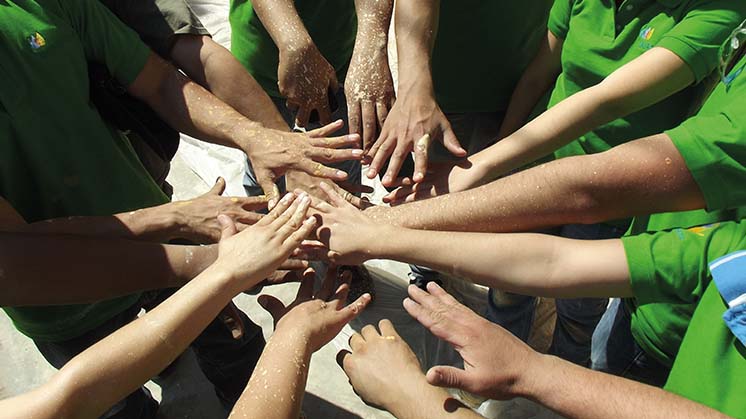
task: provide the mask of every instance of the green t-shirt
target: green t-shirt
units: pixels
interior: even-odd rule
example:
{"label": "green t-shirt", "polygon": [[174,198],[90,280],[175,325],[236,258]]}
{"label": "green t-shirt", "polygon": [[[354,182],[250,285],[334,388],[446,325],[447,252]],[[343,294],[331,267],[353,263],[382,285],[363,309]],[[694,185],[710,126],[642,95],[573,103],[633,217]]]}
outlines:
{"label": "green t-shirt", "polygon": [[[74,215],[104,215],[165,203],[166,198],[144,169],[130,146],[119,133],[106,125],[89,101],[88,60],[102,62],[121,83],[128,86],[141,71],[149,53],[136,34],[127,28],[96,0],[15,0],[0,7],[0,145],[0,194],[29,222]],[[56,341],[70,339],[94,328],[133,304],[140,296],[131,296],[85,305],[5,308],[8,314],[22,333],[39,340]]]}
{"label": "green t-shirt", "polygon": [[440,2],[440,16],[437,36],[432,56],[432,73],[437,101],[444,112],[485,112],[504,111],[507,107],[516,84],[537,50],[539,43],[546,35],[546,23],[552,0],[505,1],[486,0],[445,0]]}
{"label": "green t-shirt", "polygon": [[[353,51],[357,27],[357,23],[354,2],[350,0],[295,0],[295,7],[309,34],[321,53],[336,70],[338,81],[343,83]],[[254,11],[250,0],[231,0],[229,18],[232,30],[231,39],[231,49],[233,54],[246,68],[270,96],[279,98],[278,79],[279,52],[271,37]]]}
{"label": "green t-shirt", "polygon": [[680,348],[667,382],[664,388],[672,392],[715,409],[736,418],[746,418],[746,405],[743,394],[743,387],[746,382],[746,349],[726,325],[722,317],[728,306],[723,300],[714,283],[709,284],[696,309]]}
{"label": "green t-shirt", "polygon": [[624,142],[663,132],[676,126],[695,110],[706,90],[707,83],[702,83],[717,66],[719,47],[731,32],[746,16],[746,2],[735,2],[731,0],[625,0],[617,10],[615,1],[581,0],[555,0],[549,19],[548,29],[559,38],[564,40],[561,58],[562,70],[551,96],[549,107],[576,93],[599,83],[611,73],[654,47],[666,48],[681,58],[691,69],[695,77],[695,84],[651,106],[597,128],[555,152],[557,158],[605,151]]}
{"label": "green t-shirt", "polygon": [[746,220],[739,222],[731,222],[631,236],[622,238],[628,262],[636,309],[633,313],[632,324],[632,333],[636,341],[647,353],[666,365],[672,365],[697,304],[701,299],[711,279],[708,263],[717,258],[737,250],[746,249]]}

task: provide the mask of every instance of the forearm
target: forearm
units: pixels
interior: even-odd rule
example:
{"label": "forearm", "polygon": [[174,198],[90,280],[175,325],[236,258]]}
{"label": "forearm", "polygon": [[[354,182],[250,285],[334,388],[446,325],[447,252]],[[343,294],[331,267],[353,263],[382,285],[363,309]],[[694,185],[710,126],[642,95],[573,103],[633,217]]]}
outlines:
{"label": "forearm", "polygon": [[265,348],[246,388],[231,413],[230,418],[259,418],[270,417],[280,419],[294,419],[298,418],[307,380],[308,370],[312,353],[309,347],[307,338],[296,333],[278,330],[270,339]]}
{"label": "forearm", "polygon": [[430,69],[431,65],[431,54],[435,41],[438,25],[440,0],[408,0],[396,2],[395,28],[397,44],[399,96],[404,97],[412,90],[420,90],[434,95],[432,78]]}
{"label": "forearm", "polygon": [[412,419],[427,418],[438,419],[442,418],[457,419],[467,419],[484,418],[479,415],[456,400],[452,398],[448,392],[441,388],[430,385],[425,379],[423,374],[421,386],[412,389],[411,393],[392,397],[392,401],[384,406],[390,413],[398,419]]}
{"label": "forearm", "polygon": [[489,287],[526,295],[553,297],[622,297],[631,295],[626,255],[620,240],[572,240],[549,235],[526,233],[508,234],[464,233],[421,231],[398,228],[380,237],[393,237],[380,243],[381,249],[373,257],[427,266]]}
{"label": "forearm", "polygon": [[486,232],[528,231],[553,226],[569,224],[588,224],[646,214],[704,208],[704,199],[683,158],[667,135],[662,134],[626,143],[603,153],[561,159],[508,176],[477,188],[389,208],[376,206],[365,211],[375,219],[390,224],[417,229]]}
{"label": "forearm", "polygon": [[49,386],[62,387],[69,396],[67,403],[74,417],[96,417],[122,398],[133,391],[164,368],[176,358],[217,315],[220,311],[241,289],[226,275],[216,269],[208,269],[196,279],[183,287],[167,300],[154,309],[88,349],[69,362],[50,382]]}
{"label": "forearm", "polygon": [[252,121],[256,121],[269,128],[287,131],[289,128],[269,96],[256,81],[228,50],[215,42],[208,36],[180,36],[173,49],[171,56],[175,63],[193,80],[210,91],[218,98]]}
{"label": "forearm", "polygon": [[355,5],[358,23],[358,30],[355,42],[355,52],[359,54],[366,54],[371,55],[382,54],[386,56],[388,49],[388,34],[394,2],[393,0],[355,0]]}
{"label": "forearm", "polygon": [[260,19],[280,51],[286,50],[292,48],[312,44],[313,42],[294,6],[294,1],[290,0],[252,0],[253,7]]}
{"label": "forearm", "polygon": [[578,419],[609,417],[634,419],[659,418],[665,411],[665,416],[673,419],[696,418],[727,418],[726,415],[704,406],[661,389],[626,379],[580,367],[555,357],[542,355],[541,360],[530,368],[525,389],[521,395],[537,402],[557,412],[564,417]]}
{"label": "forearm", "polygon": [[33,235],[0,233],[0,281],[6,291],[0,300],[0,306],[22,306],[68,304],[82,304],[125,295],[140,291],[181,286],[196,276],[214,261],[217,255],[216,246],[182,246],[115,240],[108,240],[71,236]]}

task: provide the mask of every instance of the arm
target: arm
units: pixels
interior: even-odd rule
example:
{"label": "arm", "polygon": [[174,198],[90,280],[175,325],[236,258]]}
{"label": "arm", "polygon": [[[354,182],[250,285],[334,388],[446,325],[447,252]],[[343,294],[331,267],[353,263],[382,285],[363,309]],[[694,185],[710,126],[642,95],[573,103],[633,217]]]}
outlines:
{"label": "arm", "polygon": [[333,262],[339,264],[358,264],[370,259],[389,259],[426,266],[472,280],[483,285],[520,294],[556,297],[619,297],[632,295],[626,255],[620,240],[573,240],[548,235],[523,233],[503,234],[439,232],[405,229],[376,222],[354,207],[324,185],[330,203],[314,203],[322,222],[317,234],[328,248]]}
{"label": "arm", "polygon": [[329,267],[320,290],[314,294],[315,273],[311,270],[307,270],[294,302],[286,307],[276,298],[266,295],[260,296],[259,302],[273,317],[276,329],[263,352],[247,387],[231,413],[230,417],[296,419],[299,415],[305,389],[311,355],[336,336],[346,324],[357,316],[370,301],[370,294],[364,294],[351,304],[345,305],[349,291],[349,283],[344,283],[336,289],[337,275],[336,267]]}
{"label": "arm", "polygon": [[678,55],[664,48],[655,47],[613,72],[600,83],[575,94],[552,107],[517,131],[474,157],[474,161],[487,180],[492,179],[532,162],[554,151],[584,134],[602,125],[652,105],[691,85],[696,80],[693,71]]}
{"label": "arm", "polygon": [[363,139],[363,150],[368,151],[375,140],[377,128],[383,127],[389,111],[394,102],[394,91],[392,77],[388,62],[388,35],[394,0],[356,0],[355,5],[358,18],[358,28],[353,53],[345,82],[345,91],[348,109],[350,132],[361,134]]}
{"label": "arm", "polygon": [[[441,418],[466,419],[483,418],[450,396],[446,390],[429,384],[423,374],[418,360],[408,345],[398,334],[389,320],[384,319],[379,322],[380,334],[373,325],[367,325],[360,332],[353,335],[349,341],[352,352],[342,350],[337,357],[338,362],[348,376],[355,391],[367,404],[383,407],[398,419]],[[391,379],[391,371],[396,371],[395,379]]]}
{"label": "arm", "polygon": [[429,283],[427,292],[413,286],[408,287],[409,297],[404,302],[405,310],[436,336],[453,345],[464,360],[465,370],[444,366],[435,366],[427,372],[427,381],[434,385],[461,389],[493,399],[504,400],[519,397],[529,398],[555,411],[564,417],[576,419],[607,417],[636,419],[661,417],[661,412],[672,418],[703,418],[722,419],[727,417],[719,412],[661,389],[580,367],[555,357],[537,353],[504,329],[486,320],[458,302],[435,283]]}
{"label": "arm", "polygon": [[514,90],[502,124],[500,128],[499,139],[504,138],[513,133],[525,124],[528,118],[538,102],[555,83],[557,77],[561,71],[561,56],[563,40],[556,37],[551,31],[547,31],[547,36],[539,48],[535,57],[523,73]]}
{"label": "arm", "polygon": [[215,217],[221,213],[230,217],[239,224],[240,229],[257,221],[262,216],[251,211],[266,208],[266,197],[221,197],[226,182],[220,177],[212,190],[197,198],[186,201],[181,201],[105,216],[81,216],[52,219],[31,223],[27,223],[6,201],[0,198],[0,231],[33,234],[65,234],[83,236],[114,238],[159,242],[165,242],[175,239],[187,239],[197,243],[213,243],[220,237],[220,227]]}
{"label": "arm", "polygon": [[362,150],[349,149],[341,150],[333,149],[357,144],[360,138],[356,135],[328,138],[318,138],[299,133],[291,133],[263,128],[260,123],[251,121],[198,85],[185,77],[173,67],[151,52],[144,67],[135,80],[128,88],[130,93],[144,101],[172,126],[182,132],[209,142],[243,150],[249,157],[260,185],[270,200],[271,208],[279,197],[279,192],[274,184],[275,179],[281,176],[288,170],[300,170],[316,176],[343,181],[348,176],[345,172],[327,167],[320,164],[362,158]]}
{"label": "arm", "polygon": [[699,187],[689,171],[683,158],[667,134],[661,134],[627,143],[602,153],[564,158],[505,177],[480,187],[394,207],[376,207],[366,210],[375,220],[410,228],[436,230],[502,232],[535,230],[544,227],[578,223],[588,224],[652,213],[690,210],[704,208],[705,202]]}
{"label": "arm", "polygon": [[321,123],[326,124],[330,122],[331,113],[329,96],[338,90],[338,83],[334,69],[322,55],[312,40],[296,10],[292,0],[253,0],[252,4],[257,14],[278,48],[279,52],[278,85],[281,94],[287,98],[288,105],[297,107],[296,124],[302,127],[306,126],[312,111],[317,111]]}
{"label": "arm", "polygon": [[50,381],[38,389],[20,396],[0,401],[2,411],[18,417],[58,418],[63,417],[95,417],[146,381],[175,359],[237,293],[251,288],[282,263],[314,227],[313,217],[303,222],[309,201],[301,199],[293,200],[292,196],[281,201],[271,214],[249,230],[236,234],[235,227],[228,217],[220,217],[223,228],[219,258],[210,268],[182,288],[162,304],[85,351],[66,364]]}
{"label": "arm", "polygon": [[453,154],[462,158],[467,152],[460,145],[448,121],[436,102],[431,72],[431,53],[434,45],[438,24],[439,0],[409,0],[396,2],[396,11],[395,24],[396,31],[399,75],[398,86],[398,98],[387,117],[379,137],[368,154],[372,159],[367,175],[370,179],[375,177],[384,165],[385,161],[391,157],[387,171],[382,180],[383,186],[392,186],[404,160],[412,150],[415,154],[415,172],[412,179],[416,182],[421,182],[427,170],[428,154],[431,140],[439,140]]}

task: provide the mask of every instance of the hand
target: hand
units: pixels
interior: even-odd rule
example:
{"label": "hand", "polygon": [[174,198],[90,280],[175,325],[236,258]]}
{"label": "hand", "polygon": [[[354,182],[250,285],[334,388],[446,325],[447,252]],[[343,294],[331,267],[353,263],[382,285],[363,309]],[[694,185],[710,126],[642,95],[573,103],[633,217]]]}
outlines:
{"label": "hand", "polygon": [[436,336],[452,345],[464,360],[465,370],[447,366],[435,366],[427,372],[427,381],[431,384],[442,387],[457,388],[492,399],[505,400],[524,394],[523,389],[540,355],[503,328],[481,317],[460,303],[435,283],[430,281],[427,286],[427,292],[413,285],[408,286],[409,298],[405,299],[403,304],[406,311]]}
{"label": "hand", "polygon": [[372,160],[367,175],[370,179],[377,175],[387,158],[391,157],[387,171],[382,180],[383,185],[388,187],[392,185],[400,170],[404,160],[410,152],[414,151],[414,161],[415,165],[413,181],[417,183],[422,182],[427,171],[429,150],[432,140],[440,141],[453,154],[458,157],[464,157],[467,153],[460,145],[447,119],[435,101],[432,93],[422,92],[407,94],[400,92],[399,97],[388,115],[379,138],[368,153]]}
{"label": "hand", "polygon": [[337,270],[335,266],[329,266],[324,280],[320,289],[314,294],[314,272],[311,268],[305,272],[295,300],[289,306],[285,307],[282,302],[270,295],[261,295],[258,299],[259,304],[272,315],[275,325],[275,334],[287,333],[293,336],[300,336],[307,341],[310,348],[315,352],[334,338],[348,322],[355,318],[367,305],[372,298],[368,293],[364,294],[351,304],[345,305],[349,288],[349,283],[343,283],[335,290],[337,279]]}
{"label": "hand", "polygon": [[303,191],[315,198],[322,199],[326,199],[326,194],[321,190],[320,185],[325,183],[336,191],[340,195],[345,197],[354,206],[361,209],[365,208],[371,204],[367,199],[356,196],[355,193],[369,193],[374,191],[370,186],[352,184],[348,182],[332,183],[325,182],[325,179],[309,175],[303,172],[291,171],[286,174],[286,189],[289,191]]}
{"label": "hand", "polygon": [[306,195],[297,198],[292,194],[287,194],[270,213],[254,225],[239,233],[231,218],[222,214],[217,217],[222,227],[222,234],[219,246],[219,255],[212,268],[224,272],[238,283],[239,291],[250,289],[273,273],[298,247],[305,238],[312,232],[316,222],[315,217],[305,217],[310,204],[310,198]]}
{"label": "hand", "polygon": [[479,169],[474,165],[470,159],[444,162],[432,165],[428,173],[427,180],[420,183],[415,183],[409,178],[404,178],[397,181],[398,188],[383,197],[383,202],[388,203],[393,206],[408,202],[416,201],[456,192],[467,190],[480,185],[484,177]]}
{"label": "hand", "polygon": [[291,109],[297,109],[295,125],[305,127],[308,123],[311,114],[314,110],[318,113],[320,124],[328,124],[331,120],[331,112],[329,100],[329,96],[335,94],[339,87],[335,70],[321,54],[313,42],[307,42],[290,48],[280,49],[278,72],[278,86],[281,95],[287,99],[287,106]]}
{"label": "hand", "polygon": [[[263,130],[259,133],[251,130],[245,130],[243,134],[247,136],[247,140],[241,142],[252,164],[257,181],[269,200],[269,208],[273,207],[279,198],[279,190],[275,184],[275,180],[290,170],[302,171],[317,177],[341,181],[346,179],[348,175],[343,171],[325,166],[321,163],[331,163],[348,160],[360,160],[363,154],[362,150],[346,148],[335,150],[339,148],[359,145],[359,138],[358,134],[336,137],[323,137],[313,136],[303,133],[294,133],[272,130]],[[325,127],[314,131],[314,135],[323,134],[338,127],[340,123],[336,122]]]}
{"label": "hand", "polygon": [[361,134],[363,139],[363,151],[369,151],[377,137],[377,129],[383,127],[389,111],[393,105],[395,96],[392,78],[388,62],[387,37],[385,32],[368,36],[363,33],[360,27],[349,68],[344,85],[348,109],[349,133]]}
{"label": "hand", "polygon": [[367,404],[378,407],[382,407],[390,411],[394,410],[393,405],[405,398],[420,392],[429,386],[422,371],[418,360],[408,345],[398,334],[389,320],[385,319],[379,322],[380,334],[373,325],[366,325],[359,334],[355,333],[348,341],[352,352],[344,350],[339,352],[337,356],[337,362],[344,370],[347,375],[354,390],[363,400]]}
{"label": "hand", "polygon": [[226,184],[224,178],[218,178],[212,189],[198,198],[186,201],[179,201],[163,206],[171,212],[176,221],[177,229],[172,238],[186,239],[201,244],[217,242],[220,238],[222,229],[217,219],[219,214],[226,216],[236,223],[236,227],[239,231],[260,220],[263,215],[253,212],[267,207],[267,200],[263,197],[225,197],[221,196],[225,189]]}
{"label": "hand", "polygon": [[318,200],[313,200],[313,205],[322,224],[317,230],[317,236],[323,245],[328,249],[326,256],[332,263],[340,265],[358,265],[372,258],[373,253],[369,247],[386,236],[387,226],[376,224],[373,220],[342,197],[328,183],[322,183],[321,188],[326,195],[329,202]]}

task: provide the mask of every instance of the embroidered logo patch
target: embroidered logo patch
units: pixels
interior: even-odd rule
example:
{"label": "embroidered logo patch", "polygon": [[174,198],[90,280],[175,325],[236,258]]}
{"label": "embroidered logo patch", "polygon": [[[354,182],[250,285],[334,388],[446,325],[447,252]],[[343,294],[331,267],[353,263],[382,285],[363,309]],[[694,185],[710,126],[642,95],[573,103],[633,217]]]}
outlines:
{"label": "embroidered logo patch", "polygon": [[656,29],[648,26],[643,28],[640,32],[639,37],[640,39],[639,46],[644,49],[649,49],[653,47],[653,45],[650,41]]}
{"label": "embroidered logo patch", "polygon": [[38,32],[35,32],[35,33],[31,35],[26,39],[33,50],[38,50],[42,48],[46,45],[46,41],[44,37]]}

